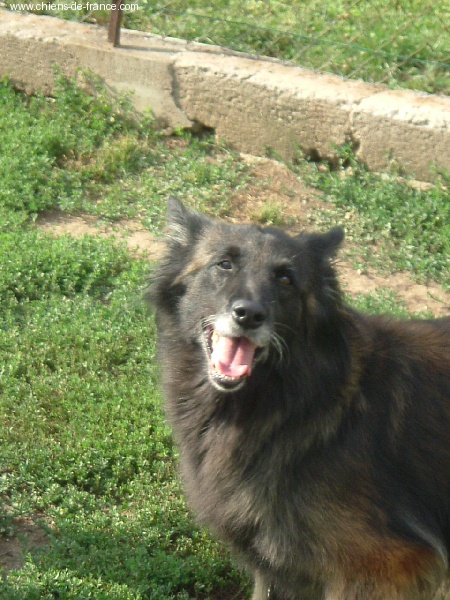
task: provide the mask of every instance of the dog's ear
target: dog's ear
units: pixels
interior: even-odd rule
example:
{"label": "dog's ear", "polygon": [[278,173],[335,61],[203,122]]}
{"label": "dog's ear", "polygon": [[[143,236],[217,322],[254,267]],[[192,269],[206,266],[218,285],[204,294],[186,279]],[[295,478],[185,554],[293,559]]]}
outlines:
{"label": "dog's ear", "polygon": [[340,227],[335,227],[326,233],[322,234],[314,234],[309,237],[308,244],[309,249],[316,257],[320,257],[324,261],[333,258],[337,253],[345,237],[344,230]]}
{"label": "dog's ear", "polygon": [[167,224],[168,234],[171,242],[185,246],[189,245],[198,238],[208,220],[207,217],[198,212],[188,210],[177,198],[170,197],[168,201],[167,210]]}

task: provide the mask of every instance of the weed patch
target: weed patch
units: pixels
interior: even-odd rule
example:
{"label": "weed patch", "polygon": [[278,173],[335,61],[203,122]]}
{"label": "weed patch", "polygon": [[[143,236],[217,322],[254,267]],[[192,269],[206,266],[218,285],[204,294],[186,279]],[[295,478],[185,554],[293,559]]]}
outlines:
{"label": "weed patch", "polygon": [[[32,215],[50,207],[68,211],[82,208],[105,217],[127,215],[131,205],[121,192],[143,178],[153,193],[140,196],[136,212],[160,215],[168,193],[184,190],[194,196],[194,188],[204,189],[204,199],[214,195],[217,182],[219,207],[234,176],[227,178],[227,167],[218,168],[210,158],[216,151],[212,142],[183,141],[175,159],[159,136],[120,110],[101,93],[88,94],[63,81],[55,99],[23,96],[2,82],[0,129],[8,133],[14,124],[15,134],[7,134],[0,173],[0,307],[0,439],[0,546],[21,531],[14,525],[28,515],[42,515],[42,526],[48,533],[48,544],[32,549],[20,561],[25,567],[8,573],[0,583],[0,596],[8,600],[43,598],[166,599],[219,596],[224,589],[238,590],[244,585],[225,552],[193,524],[178,487],[171,438],[161,411],[153,319],[141,300],[151,266],[115,241],[92,236],[55,238],[34,229]],[[163,167],[169,162],[176,189],[171,188]],[[116,200],[107,195],[117,186]],[[223,150],[224,163],[231,160]]]}
{"label": "weed patch", "polygon": [[91,193],[72,207],[82,211],[115,220],[122,218],[139,218],[148,230],[159,233],[164,223],[167,199],[171,195],[185,199],[187,203],[196,208],[217,216],[224,216],[230,211],[229,198],[231,194],[246,183],[248,168],[234,153],[215,145],[214,138],[198,139],[187,134],[178,144],[168,144],[163,140],[157,145],[157,152],[151,165],[139,172],[105,186],[91,188]]}
{"label": "weed patch", "polygon": [[[151,130],[147,123],[138,123],[134,118],[129,104],[124,99],[111,102],[106,93],[92,77],[84,76],[91,93],[82,90],[75,82],[59,76],[55,98],[39,96],[28,97],[16,92],[6,80],[0,81],[0,134],[2,138],[2,152],[0,156],[0,169],[2,173],[0,184],[0,204],[4,207],[28,213],[36,213],[45,209],[61,207],[83,197],[92,179],[104,181],[117,176],[146,160]],[[137,139],[141,142],[137,151]]]}
{"label": "weed patch", "polygon": [[351,238],[363,247],[377,247],[381,250],[383,268],[411,271],[423,282],[431,279],[439,281],[448,288],[450,284],[450,192],[447,181],[437,176],[437,182],[428,189],[419,189],[396,174],[384,175],[369,172],[345,147],[341,152],[341,166],[337,169],[319,170],[313,165],[302,164],[299,171],[309,184],[324,192],[325,199],[331,203],[330,210],[322,211],[318,220],[324,228],[337,221],[348,226]]}
{"label": "weed patch", "polygon": [[68,297],[74,297],[77,293],[86,292],[95,297],[102,297],[114,288],[118,278],[125,268],[129,260],[128,254],[125,248],[120,249],[109,240],[98,241],[88,236],[81,239],[63,238],[52,238],[34,230],[28,231],[20,230],[2,234],[0,241],[0,252],[2,256],[0,275],[2,282],[0,300],[4,305],[12,307],[17,304],[42,299],[56,293]]}
{"label": "weed patch", "polygon": [[[28,257],[26,242],[33,238],[36,260],[28,265],[29,278],[21,298],[7,296],[0,319],[0,361],[3,366],[0,387],[0,411],[2,423],[1,465],[0,497],[7,502],[2,518],[4,535],[14,533],[13,517],[35,513],[47,515],[50,543],[29,556],[24,569],[10,573],[0,586],[1,597],[13,599],[50,597],[69,598],[151,598],[157,600],[189,596],[187,589],[196,597],[207,597],[211,590],[241,585],[225,554],[192,523],[181,496],[175,473],[175,456],[160,404],[153,320],[140,299],[149,266],[107,241],[90,237],[78,242],[67,237],[57,240],[23,231],[24,241],[16,248],[25,274]],[[12,287],[10,273],[17,267],[10,263],[10,270],[0,274],[0,288]]]}

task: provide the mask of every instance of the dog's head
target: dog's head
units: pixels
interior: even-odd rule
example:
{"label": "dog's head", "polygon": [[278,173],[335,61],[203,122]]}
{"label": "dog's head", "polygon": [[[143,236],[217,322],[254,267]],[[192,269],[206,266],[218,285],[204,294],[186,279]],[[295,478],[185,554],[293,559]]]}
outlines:
{"label": "dog's head", "polygon": [[165,259],[160,266],[154,280],[150,295],[157,308],[160,331],[178,344],[189,344],[193,352],[201,352],[212,385],[221,392],[236,391],[244,385],[256,367],[263,368],[271,353],[282,355],[290,337],[299,337],[308,320],[324,320],[329,312],[335,309],[340,297],[336,279],[330,261],[343,239],[343,230],[335,228],[325,234],[303,234],[293,238],[278,228],[262,228],[252,225],[234,225],[208,218],[200,213],[189,211],[177,200],[171,198],[168,208],[169,248]]}

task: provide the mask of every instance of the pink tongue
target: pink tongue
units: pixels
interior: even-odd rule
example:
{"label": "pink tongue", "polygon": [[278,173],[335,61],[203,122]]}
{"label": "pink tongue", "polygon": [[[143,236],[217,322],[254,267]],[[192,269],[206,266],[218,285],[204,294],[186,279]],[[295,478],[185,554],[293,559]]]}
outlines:
{"label": "pink tongue", "polygon": [[221,336],[214,342],[211,357],[212,366],[221,374],[229,377],[238,378],[245,375],[250,376],[256,345],[245,337],[235,338]]}

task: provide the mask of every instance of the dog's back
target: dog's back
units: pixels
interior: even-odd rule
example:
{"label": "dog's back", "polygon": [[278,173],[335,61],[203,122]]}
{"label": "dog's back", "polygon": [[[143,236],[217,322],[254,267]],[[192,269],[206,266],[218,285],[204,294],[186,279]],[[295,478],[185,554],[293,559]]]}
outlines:
{"label": "dog's back", "polygon": [[343,237],[338,228],[324,235],[289,236],[279,230],[225,224],[185,210],[178,202],[171,203],[171,239],[167,256],[157,273],[150,294],[156,306],[167,408],[181,452],[183,478],[189,499],[201,519],[240,556],[255,575],[254,600],[411,600],[432,598],[447,572],[450,546],[450,319],[398,322],[382,317],[367,317],[344,306],[331,261]]}

